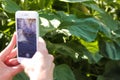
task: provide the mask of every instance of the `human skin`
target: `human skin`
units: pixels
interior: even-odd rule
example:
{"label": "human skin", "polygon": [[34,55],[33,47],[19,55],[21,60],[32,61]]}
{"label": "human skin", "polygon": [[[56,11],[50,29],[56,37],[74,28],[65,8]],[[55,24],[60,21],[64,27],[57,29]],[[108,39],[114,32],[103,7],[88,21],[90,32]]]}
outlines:
{"label": "human skin", "polygon": [[16,32],[13,36],[11,41],[7,47],[1,52],[0,53],[0,80],[12,80],[13,77],[17,74],[24,70],[26,74],[27,74],[30,79],[31,80],[53,80],[53,76],[54,62],[53,64],[54,57],[48,53],[48,51],[46,47],[46,45],[43,39],[41,38],[39,38],[39,42],[38,45],[39,49],[35,54],[32,59],[28,60],[23,60],[20,65],[15,57],[17,53],[17,49],[15,48],[14,48],[16,44]]}
{"label": "human skin", "polygon": [[16,42],[16,35],[14,34],[12,39],[8,46],[1,52],[0,53],[0,80],[12,80],[13,76],[14,76],[18,73],[22,71],[23,71],[23,69],[22,65],[19,64],[16,58],[13,57],[15,57],[17,52],[15,51],[17,51],[16,48],[14,49]]}
{"label": "human skin", "polygon": [[48,54],[48,49],[47,51],[46,45],[43,39],[41,38],[39,38],[39,44],[38,42],[39,49],[36,53],[31,60],[24,60],[22,63],[22,64],[24,67],[24,69],[27,75],[29,76],[30,80],[53,80],[53,73],[54,65],[53,61],[54,59],[52,55]]}

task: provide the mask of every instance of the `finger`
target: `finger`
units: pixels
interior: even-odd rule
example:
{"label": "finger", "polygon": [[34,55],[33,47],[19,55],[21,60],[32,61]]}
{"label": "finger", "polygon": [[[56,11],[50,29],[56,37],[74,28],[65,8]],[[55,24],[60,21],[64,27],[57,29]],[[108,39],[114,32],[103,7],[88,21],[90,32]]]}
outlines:
{"label": "finger", "polygon": [[39,36],[38,47],[38,51],[39,51],[43,54],[48,54],[48,50],[47,50],[45,41],[40,37]]}
{"label": "finger", "polygon": [[46,60],[44,61],[46,61],[49,68],[50,70],[51,68],[51,64],[53,67],[54,62],[53,64],[54,59],[53,55],[49,54],[48,56],[47,54]]}
{"label": "finger", "polygon": [[36,61],[40,59],[41,58],[45,59],[44,58],[45,56],[40,52],[37,51],[33,57],[33,58],[31,59],[35,61],[36,59]]}
{"label": "finger", "polygon": [[52,62],[51,69],[49,75],[50,75],[50,79],[53,80],[53,76],[55,64],[53,63]]}
{"label": "finger", "polygon": [[4,60],[7,55],[11,52],[14,47],[16,43],[16,34],[14,32],[14,34],[11,41],[7,47],[2,51],[0,55],[2,61],[3,60]]}
{"label": "finger", "polygon": [[40,45],[38,46],[43,47],[41,46],[46,47],[46,44],[44,40],[42,39],[44,38],[39,37],[38,43],[39,41]]}
{"label": "finger", "polygon": [[19,73],[23,71],[23,67],[19,64],[19,65],[12,67],[11,68],[11,75],[14,76]]}
{"label": "finger", "polygon": [[6,61],[5,60],[5,64],[10,67],[12,67],[18,65],[19,63],[17,59],[18,58],[12,58],[14,59],[10,59]]}
{"label": "finger", "polygon": [[50,61],[53,62],[54,60],[54,56],[50,54],[48,56]]}
{"label": "finger", "polygon": [[6,61],[15,57],[16,57],[17,53],[17,48],[13,49],[11,53],[3,60]]}
{"label": "finger", "polygon": [[9,55],[9,59],[16,57],[17,53],[17,48],[13,49],[11,53]]}

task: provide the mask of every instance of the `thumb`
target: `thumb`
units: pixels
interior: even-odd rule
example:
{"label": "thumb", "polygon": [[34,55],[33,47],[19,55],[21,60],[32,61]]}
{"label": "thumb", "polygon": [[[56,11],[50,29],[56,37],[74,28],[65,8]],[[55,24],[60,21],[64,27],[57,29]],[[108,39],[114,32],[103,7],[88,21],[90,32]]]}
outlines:
{"label": "thumb", "polygon": [[15,76],[17,74],[23,71],[23,68],[20,64],[11,68],[11,75]]}

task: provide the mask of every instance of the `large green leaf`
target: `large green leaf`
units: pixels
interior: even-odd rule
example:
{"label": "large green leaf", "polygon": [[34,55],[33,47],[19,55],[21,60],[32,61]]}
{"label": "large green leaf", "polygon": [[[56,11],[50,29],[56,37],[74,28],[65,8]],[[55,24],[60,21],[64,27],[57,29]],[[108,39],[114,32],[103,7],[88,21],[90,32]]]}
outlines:
{"label": "large green leaf", "polygon": [[[103,56],[99,54],[99,51],[97,42],[93,42],[89,43],[82,40],[81,39],[79,43],[79,39],[78,41],[74,41],[66,43],[66,45],[75,51],[77,51],[75,52],[79,54],[78,57],[80,57],[84,55],[87,56],[89,63],[95,63],[99,61]],[[78,60],[79,62],[79,58],[77,58]],[[80,42],[81,42],[81,43],[80,44]],[[75,56],[76,56],[76,55],[75,54]]]}
{"label": "large green leaf", "polygon": [[[70,57],[75,61],[79,58],[77,57],[81,55],[83,54],[81,52],[80,54],[80,49],[78,48],[79,46],[78,45],[80,44],[76,45],[76,49],[76,50],[72,48],[71,47],[71,46],[75,47],[74,45],[76,44],[71,45],[70,43],[69,46],[66,44],[55,44],[48,42],[47,41],[49,51],[51,51],[51,53],[59,53],[65,56],[69,56]],[[76,53],[79,55],[77,56],[76,57]]]}
{"label": "large green leaf", "polygon": [[116,44],[112,42],[106,42],[106,48],[107,54],[105,54],[109,56],[108,57],[114,60],[120,60],[120,47]]}
{"label": "large green leaf", "polygon": [[2,6],[4,10],[10,13],[14,13],[18,10],[20,10],[20,8],[14,1],[10,0],[2,0]]}
{"label": "large green leaf", "polygon": [[117,57],[116,52],[117,54],[116,49],[114,45],[114,43],[110,42],[106,42],[106,48],[107,54],[109,58],[113,58]]}
{"label": "large green leaf", "polygon": [[58,11],[55,13],[58,18],[60,19],[61,23],[60,28],[67,28],[65,27],[71,25],[76,21],[77,21],[78,18],[73,14],[66,14],[66,13],[62,11]]}
{"label": "large green leaf", "polygon": [[87,56],[89,63],[97,63],[103,56],[100,55],[99,52],[94,53],[94,54],[89,52],[88,49],[87,49],[84,47],[83,47],[80,49],[84,52],[82,53]]}
{"label": "large green leaf", "polygon": [[96,22],[98,21],[93,18],[87,18],[89,19],[85,19],[77,20],[77,22],[69,27],[68,28],[68,29],[72,35],[74,35],[83,39],[90,42],[95,40],[95,39],[97,36],[97,34],[99,30],[100,26],[98,22]]}
{"label": "large green leaf", "polygon": [[98,51],[99,53],[98,41],[90,42],[86,42],[83,40],[81,40],[81,44],[85,46],[89,51],[90,52],[93,54],[97,53]]}
{"label": "large green leaf", "polygon": [[119,38],[114,41],[107,40],[103,41],[105,40],[100,40],[99,44],[100,52],[103,56],[113,60],[120,60],[120,48],[119,41],[120,39]]}
{"label": "large green leaf", "polygon": [[[81,40],[81,44],[87,49],[85,51],[82,49],[86,56],[87,56],[90,63],[98,62],[103,56],[99,54],[99,52],[98,41],[90,42],[86,42],[83,40]],[[88,51],[87,52],[87,50],[88,50]]]}
{"label": "large green leaf", "polygon": [[54,72],[54,80],[75,80],[75,77],[72,71],[69,66],[65,65],[67,64],[61,64],[63,65],[59,65],[55,67]]}
{"label": "large green leaf", "polygon": [[[100,55],[98,51],[98,48],[97,50],[93,49],[94,50],[88,50],[91,48],[90,45],[88,47],[85,43],[84,47],[82,44],[84,43],[80,44],[82,43],[78,43],[78,41],[70,41],[72,42],[68,42],[64,44],[62,44],[64,43],[58,44],[47,42],[47,48],[48,48],[50,53],[55,53],[57,55],[59,53],[65,56],[70,56],[76,63],[76,61],[80,61],[80,60],[83,55],[87,56],[89,63],[95,63],[99,61],[103,56]],[[87,46],[88,48],[89,49],[86,48]]]}
{"label": "large green leaf", "polygon": [[101,32],[106,36],[104,37],[112,38],[111,32],[110,28],[105,25],[101,23],[102,25],[100,28],[100,32]]}
{"label": "large green leaf", "polygon": [[60,17],[61,24],[60,24],[59,28],[66,28],[71,34],[72,35],[79,37],[85,40],[90,42],[95,40],[97,36],[97,34],[102,25],[97,19],[93,18],[78,19],[75,15],[68,15],[62,12],[57,12],[57,16]]}
{"label": "large green leaf", "polygon": [[99,19],[102,23],[112,31],[114,31],[118,29],[118,25],[116,21],[114,20],[113,20],[112,16],[108,15],[110,14],[105,13],[101,13]]}
{"label": "large green leaf", "polygon": [[98,11],[100,13],[95,16],[99,18],[99,19],[104,25],[112,30],[114,30],[118,29],[118,26],[116,21],[112,19],[114,18],[113,17],[107,13],[96,4],[94,3],[88,3],[87,2],[83,3],[84,5],[92,9],[93,10]]}

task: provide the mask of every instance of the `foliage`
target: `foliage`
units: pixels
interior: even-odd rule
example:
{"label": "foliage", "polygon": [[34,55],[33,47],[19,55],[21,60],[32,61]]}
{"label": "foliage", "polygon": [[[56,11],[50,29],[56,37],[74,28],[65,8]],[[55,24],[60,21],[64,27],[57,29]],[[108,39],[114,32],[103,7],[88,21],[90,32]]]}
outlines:
{"label": "foliage", "polygon": [[[1,51],[7,45],[11,38],[11,36],[15,30],[15,22],[14,15],[17,10],[35,10],[39,12],[40,18],[40,34],[45,40],[47,44],[47,47],[49,51],[55,58],[55,62],[56,66],[54,72],[54,80],[118,80],[120,77],[119,78],[120,70],[120,65],[119,67],[120,61],[120,28],[120,1],[118,0],[0,0],[0,33],[0,47]],[[20,73],[13,79],[16,80],[20,79],[24,80],[28,80],[24,73]]]}

